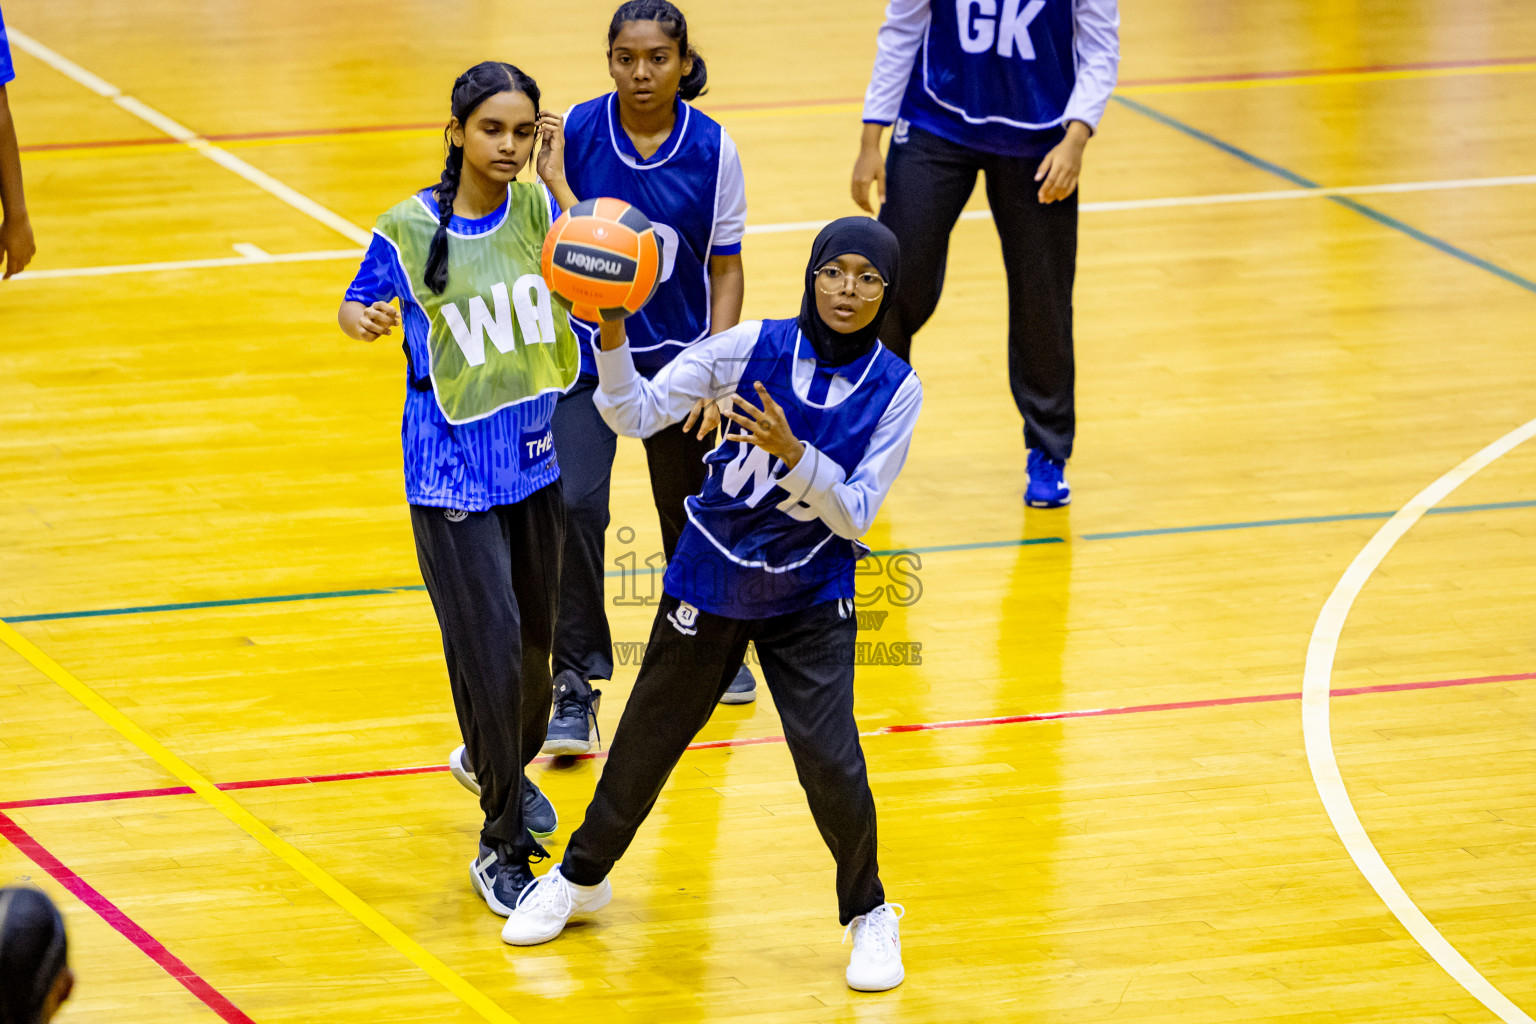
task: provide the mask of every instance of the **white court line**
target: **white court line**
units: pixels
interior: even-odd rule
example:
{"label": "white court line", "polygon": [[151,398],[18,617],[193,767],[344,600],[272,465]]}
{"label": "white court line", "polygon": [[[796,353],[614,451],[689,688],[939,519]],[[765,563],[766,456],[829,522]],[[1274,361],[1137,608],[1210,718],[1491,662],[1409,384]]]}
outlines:
{"label": "white court line", "polygon": [[125,110],[298,210],[361,245],[367,245],[369,233],[250,164],[208,141],[189,129],[74,63],[21,31],[11,26],[8,30],[9,39],[20,49]]}
{"label": "white court line", "polygon": [[[1405,193],[1527,185],[1536,185],[1536,175],[1437,180],[1328,188],[1305,189],[1299,188],[1267,191],[1086,202],[1079,205],[1080,212],[1092,213],[1320,198],[1338,196]],[[820,229],[830,221],[815,220],[747,226],[745,234],[764,234]],[[982,220],[992,217],[989,209],[962,212],[960,220]]]}
{"label": "white court line", "polygon": [[[1536,185],[1536,175],[1512,176],[1391,183],[1377,185],[1164,197],[1082,203],[1079,208],[1084,213],[1118,212],[1135,210],[1324,198],[1334,196],[1404,193],[1530,185]],[[214,267],[246,266],[259,262],[302,262],[359,258],[363,251],[347,249],[273,255],[260,259],[223,258],[30,271],[16,275],[12,280],[97,276]],[[821,219],[801,221],[748,225],[744,233],[748,235],[817,231],[831,221]],[[990,210],[974,210],[961,213],[961,220],[983,220],[991,217]],[[361,233],[358,241],[366,243],[369,235]]]}
{"label": "white court line", "polygon": [[1507,1024],[1533,1024],[1532,1018],[1501,993],[1442,936],[1400,885],[1369,838],[1348,795],[1333,749],[1330,726],[1331,673],[1343,625],[1362,588],[1398,540],[1427,512],[1482,469],[1536,434],[1535,418],[1476,453],[1423,490],[1393,515],[1353,560],[1321,610],[1309,643],[1302,692],[1302,720],[1306,753],[1316,789],[1347,852],[1378,895],[1411,935],[1453,979]]}
{"label": "white court line", "polygon": [[99,276],[208,268],[263,265],[275,263],[290,263],[337,260],[359,260],[365,251],[361,249],[332,250],[269,255],[256,257],[246,255],[205,259],[77,268],[63,268],[24,272],[13,277],[12,282],[30,280]]}

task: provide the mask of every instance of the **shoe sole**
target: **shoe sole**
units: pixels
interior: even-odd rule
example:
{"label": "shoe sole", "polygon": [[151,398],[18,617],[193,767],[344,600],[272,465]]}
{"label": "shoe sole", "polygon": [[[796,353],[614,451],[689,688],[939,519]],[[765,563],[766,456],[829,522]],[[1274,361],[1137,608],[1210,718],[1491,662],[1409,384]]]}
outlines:
{"label": "shoe sole", "polygon": [[456,756],[459,750],[455,750],[450,756],[448,763],[452,775],[461,786],[477,797],[481,794],[481,788],[476,780],[463,765],[462,760]]}
{"label": "shoe sole", "polygon": [[1064,507],[1071,504],[1071,498],[1063,500],[1030,500],[1026,499],[1025,504],[1030,507],[1046,509]]}
{"label": "shoe sole", "polygon": [[540,840],[546,839],[554,834],[558,830],[559,824],[558,814],[546,795],[543,800],[549,807],[550,812],[554,819],[547,831],[541,831],[529,826],[525,817],[525,826],[533,837]]}
{"label": "shoe sole", "polygon": [[736,705],[752,703],[756,701],[756,689],[751,691],[739,692],[727,692],[720,697],[719,703],[723,704]]}
{"label": "shoe sole", "polygon": [[502,917],[509,917],[513,909],[503,904],[485,884],[476,868],[476,859],[472,859],[470,863],[470,875],[475,889],[493,912]]}
{"label": "shoe sole", "polygon": [[850,979],[847,980],[848,986],[856,991],[871,992],[887,991],[900,985],[905,979],[904,965],[895,978],[887,983],[879,983],[857,984]]}
{"label": "shoe sole", "polygon": [[589,753],[593,745],[591,740],[561,739],[553,740],[546,740],[541,749],[541,754],[559,756],[571,756]]}
{"label": "shoe sole", "polygon": [[[504,943],[516,946],[531,946],[546,943],[558,937],[569,922],[570,918],[551,934],[535,936],[521,936],[509,937],[507,933],[510,922],[503,929],[501,937]],[[599,893],[595,900],[574,913],[589,914],[603,909],[611,902],[613,895],[612,886],[605,880],[603,891]]]}

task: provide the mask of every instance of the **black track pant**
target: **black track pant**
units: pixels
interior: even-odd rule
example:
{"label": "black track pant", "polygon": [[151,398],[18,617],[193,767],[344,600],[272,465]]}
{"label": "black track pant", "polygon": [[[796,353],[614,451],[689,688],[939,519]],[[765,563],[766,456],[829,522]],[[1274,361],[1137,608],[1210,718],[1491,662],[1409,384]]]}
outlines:
{"label": "black track pant", "polygon": [[881,339],[892,351],[910,361],[911,337],[927,322],[937,306],[944,281],[950,233],[974,188],[978,172],[983,172],[991,212],[1001,241],[1008,286],[1009,316],[1008,350],[1010,382],[1014,400],[1025,421],[1026,444],[1064,462],[1071,455],[1075,430],[1073,324],[1072,296],[1076,262],[1078,193],[1049,205],[1038,202],[1037,158],[1007,157],[971,150],[911,126],[906,141],[889,145],[886,167],[887,200],[878,217],[895,233],[901,248],[900,280],[894,303],[881,331]]}
{"label": "black track pant", "polygon": [[582,825],[573,835],[563,859],[562,874],[576,884],[598,884],[628,848],[689,742],[703,727],[740,664],[749,639],[755,643],[764,676],[782,720],[788,746],[817,827],[835,859],[840,921],[845,924],[885,902],[877,864],[876,813],[853,711],[854,658],[857,623],[843,602],[833,601],[771,619],[740,620],[711,615],[663,595],[636,684],[610,744],[608,760]]}
{"label": "black track pant", "polygon": [[[616,435],[603,421],[592,400],[598,379],[585,375],[558,401],[552,425],[567,509],[567,529],[562,563],[553,668],[556,674],[569,668],[585,679],[611,679],[613,669],[611,638],[604,597],[605,531],[610,522],[609,503],[611,473],[616,450]],[[696,440],[676,424],[644,440],[654,502],[660,522],[664,555],[670,560],[686,520],[684,499],[700,492],[708,470],[702,459],[714,446],[714,439]],[[647,552],[638,559],[643,565]]]}
{"label": "black track pant", "polygon": [[521,788],[524,768],[538,754],[545,735],[553,692],[549,668],[565,511],[558,480],[518,503],[470,513],[413,505],[411,515],[421,572],[440,624],[447,668],[468,762],[481,787],[480,803],[486,820],[480,837],[487,846],[506,845],[522,856],[535,846],[522,821]]}

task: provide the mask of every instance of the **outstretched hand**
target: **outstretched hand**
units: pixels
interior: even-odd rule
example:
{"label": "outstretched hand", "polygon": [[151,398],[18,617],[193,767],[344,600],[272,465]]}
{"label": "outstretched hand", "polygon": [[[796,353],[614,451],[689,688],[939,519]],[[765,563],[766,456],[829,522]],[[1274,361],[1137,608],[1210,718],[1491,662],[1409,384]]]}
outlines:
{"label": "outstretched hand", "polygon": [[804,444],[795,437],[790,429],[783,409],[770,395],[761,382],[754,382],[754,387],[763,405],[760,409],[735,393],[731,395],[732,408],[723,411],[722,415],[737,425],[743,432],[726,434],[724,439],[753,444],[776,456],[791,469],[795,467],[804,453]]}
{"label": "outstretched hand", "polygon": [[706,397],[697,400],[684,422],[682,428],[685,433],[691,431],[696,421],[700,427],[694,437],[698,440],[702,440],[717,429],[721,421],[721,414],[717,401]]}

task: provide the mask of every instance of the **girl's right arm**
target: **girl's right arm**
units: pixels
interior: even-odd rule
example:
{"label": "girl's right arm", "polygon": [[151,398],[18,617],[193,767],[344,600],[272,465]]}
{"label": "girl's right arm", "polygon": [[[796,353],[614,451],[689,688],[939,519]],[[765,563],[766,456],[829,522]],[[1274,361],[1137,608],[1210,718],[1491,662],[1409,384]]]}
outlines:
{"label": "girl's right arm", "polygon": [[735,391],[761,330],[761,321],[749,321],[686,348],[648,380],[637,372],[627,344],[622,320],[601,324],[601,349],[596,358],[600,386],[594,395],[594,403],[610,429],[626,436],[646,438],[690,415],[699,399],[715,400]]}
{"label": "girl's right arm", "polygon": [[338,311],[337,319],[342,332],[355,340],[370,342],[392,333],[392,327],[402,324],[400,312],[390,301],[409,287],[398,279],[399,264],[392,247],[382,235],[375,232],[353,280]]}
{"label": "girl's right arm", "polygon": [[338,312],[338,323],[344,333],[355,340],[370,342],[392,333],[392,328],[400,323],[400,312],[390,303],[378,301],[366,306],[361,301],[347,300],[342,303]]}

